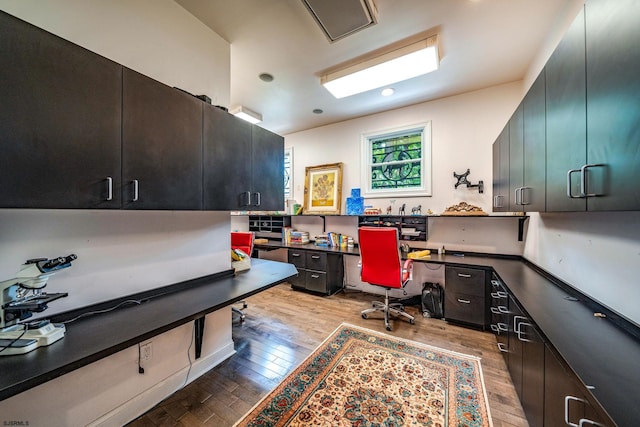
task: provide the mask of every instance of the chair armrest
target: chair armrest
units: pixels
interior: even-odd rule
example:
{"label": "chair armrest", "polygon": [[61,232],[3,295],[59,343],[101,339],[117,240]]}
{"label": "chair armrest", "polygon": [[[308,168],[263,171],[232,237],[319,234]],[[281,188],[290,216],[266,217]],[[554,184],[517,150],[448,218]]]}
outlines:
{"label": "chair armrest", "polygon": [[411,259],[406,259],[403,266],[402,271],[402,279],[403,287],[408,281],[412,280],[413,266],[413,260]]}

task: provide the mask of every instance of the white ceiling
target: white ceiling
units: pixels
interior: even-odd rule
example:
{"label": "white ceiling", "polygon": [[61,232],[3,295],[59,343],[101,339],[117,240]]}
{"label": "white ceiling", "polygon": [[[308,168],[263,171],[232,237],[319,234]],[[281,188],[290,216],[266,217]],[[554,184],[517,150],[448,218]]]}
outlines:
{"label": "white ceiling", "polygon": [[[231,106],[240,104],[264,115],[261,126],[282,135],[349,119],[522,79],[548,34],[566,17],[568,0],[376,0],[379,13],[377,24],[333,43],[329,42],[301,0],[175,0],[231,44]],[[321,72],[353,58],[423,32],[438,33],[441,62],[439,71],[393,85],[396,94],[383,98],[377,90],[337,100],[318,83]],[[263,71],[274,75],[273,83],[265,83],[257,77]],[[325,112],[319,115],[311,111],[318,108]]]}

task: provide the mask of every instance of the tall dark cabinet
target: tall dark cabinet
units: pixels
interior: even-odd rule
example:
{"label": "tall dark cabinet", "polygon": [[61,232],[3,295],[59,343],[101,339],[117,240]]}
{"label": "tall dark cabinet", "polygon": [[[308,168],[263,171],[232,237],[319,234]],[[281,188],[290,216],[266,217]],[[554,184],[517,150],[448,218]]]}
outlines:
{"label": "tall dark cabinet", "polygon": [[216,210],[284,210],[284,139],[280,136],[237,118],[221,109],[205,105],[204,118],[204,201],[205,209]]}
{"label": "tall dark cabinet", "polygon": [[[582,211],[586,209],[586,198],[580,198],[579,168],[586,163],[586,96],[584,11],[581,11],[546,64],[546,126],[547,148],[546,158],[547,168],[547,211]],[[569,174],[570,169],[576,171]]]}
{"label": "tall dark cabinet", "polygon": [[121,124],[121,83],[122,69],[120,65],[0,11],[0,52],[1,56],[0,101],[0,206],[16,208],[119,208]]}
{"label": "tall dark cabinet", "polygon": [[588,210],[640,210],[640,148],[640,109],[638,105],[640,98],[640,50],[637,45],[640,40],[640,3],[636,0],[589,0],[586,6],[586,61],[587,121],[587,161],[589,165],[587,172],[587,192],[605,197],[588,197]]}
{"label": "tall dark cabinet", "polygon": [[523,186],[519,191],[518,200],[523,211],[544,211],[546,206],[546,129],[545,87],[546,75],[544,70],[537,78],[523,100]]}
{"label": "tall dark cabinet", "polygon": [[507,124],[503,129],[493,145],[493,212],[505,212],[509,210],[509,148],[509,127]]}
{"label": "tall dark cabinet", "polygon": [[125,68],[123,79],[123,126],[122,130],[123,144],[122,186],[123,208],[132,209],[155,209],[196,210],[202,208],[202,112],[203,104],[200,100],[136,72]]}
{"label": "tall dark cabinet", "polygon": [[516,109],[508,123],[509,131],[509,158],[508,162],[509,168],[509,179],[508,183],[509,193],[509,202],[508,211],[521,211],[522,209],[520,200],[521,196],[521,190],[524,185],[524,160],[523,111],[522,102]]}

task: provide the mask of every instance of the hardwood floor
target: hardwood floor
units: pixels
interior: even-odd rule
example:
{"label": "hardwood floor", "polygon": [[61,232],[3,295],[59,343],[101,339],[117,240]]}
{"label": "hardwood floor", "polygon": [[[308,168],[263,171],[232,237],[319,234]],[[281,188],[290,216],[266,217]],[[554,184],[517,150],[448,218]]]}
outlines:
{"label": "hardwood floor", "polygon": [[[218,366],[162,402],[145,414],[128,425],[133,427],[146,426],[231,426],[247,412],[344,321],[385,333],[384,320],[376,318],[362,319],[359,311],[369,307],[371,301],[380,297],[359,293],[339,293],[328,298],[293,290],[288,284],[282,284],[247,299],[246,320],[242,323],[234,322],[233,337],[237,353]],[[502,356],[498,351],[493,334],[452,325],[442,320],[423,318],[417,307],[408,306],[405,310],[416,317],[415,326],[401,319],[392,320],[393,335],[480,357],[494,427],[528,426]]]}

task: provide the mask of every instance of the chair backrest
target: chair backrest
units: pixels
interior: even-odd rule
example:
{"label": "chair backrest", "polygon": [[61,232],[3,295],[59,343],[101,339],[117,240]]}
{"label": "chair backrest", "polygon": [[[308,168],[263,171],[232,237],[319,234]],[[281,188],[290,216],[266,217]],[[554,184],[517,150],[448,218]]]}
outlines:
{"label": "chair backrest", "polygon": [[254,232],[231,232],[231,249],[239,249],[246,253],[247,255],[251,256],[253,251]]}
{"label": "chair backrest", "polygon": [[384,227],[360,227],[358,230],[358,241],[361,260],[361,280],[372,284],[390,288],[401,288],[408,279],[408,272],[403,271],[401,256],[400,256],[398,231],[396,228]]}

